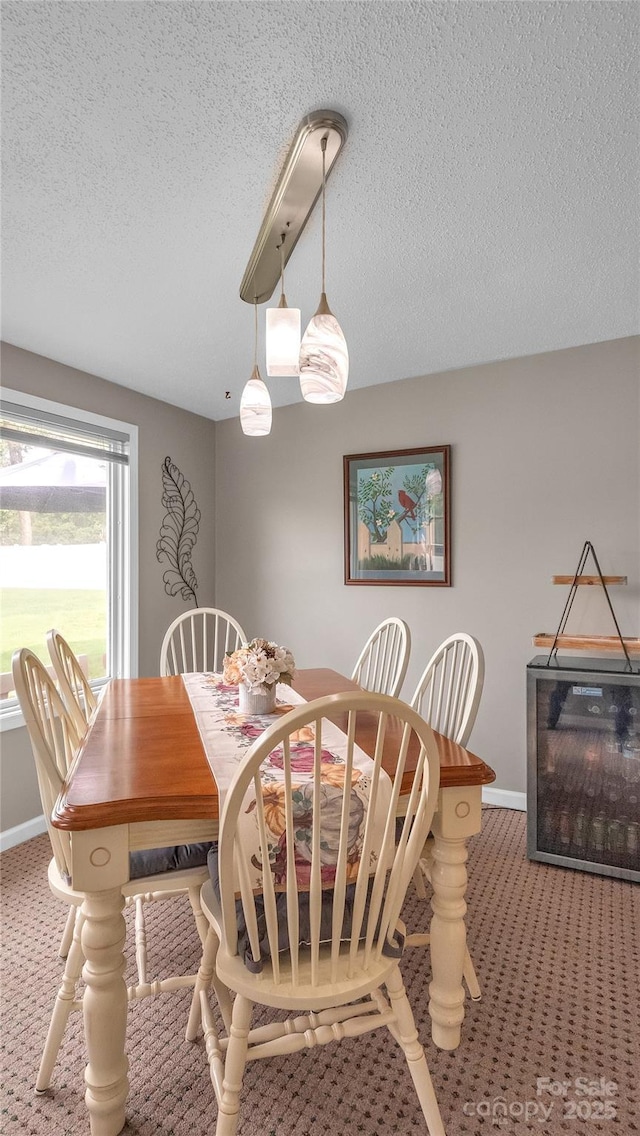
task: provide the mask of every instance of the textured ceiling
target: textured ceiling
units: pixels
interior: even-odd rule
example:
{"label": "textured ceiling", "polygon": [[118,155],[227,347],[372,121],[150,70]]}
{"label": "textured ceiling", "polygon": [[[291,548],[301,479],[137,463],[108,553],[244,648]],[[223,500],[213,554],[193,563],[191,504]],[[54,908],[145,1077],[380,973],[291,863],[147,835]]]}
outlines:
{"label": "textured ceiling", "polygon": [[[321,106],[340,110],[349,121],[350,135],[330,181],[327,198],[327,294],[347,336],[351,361],[350,388],[624,336],[638,331],[637,3],[615,2],[298,2],[52,2],[3,3],[3,337],[10,342],[215,419],[234,415],[252,364],[253,313],[237,292],[277,175],[300,118]],[[302,308],[303,324],[314,312],[320,292],[319,213],[317,209],[289,263],[288,299]],[[297,379],[269,380],[275,406],[299,400]]]}

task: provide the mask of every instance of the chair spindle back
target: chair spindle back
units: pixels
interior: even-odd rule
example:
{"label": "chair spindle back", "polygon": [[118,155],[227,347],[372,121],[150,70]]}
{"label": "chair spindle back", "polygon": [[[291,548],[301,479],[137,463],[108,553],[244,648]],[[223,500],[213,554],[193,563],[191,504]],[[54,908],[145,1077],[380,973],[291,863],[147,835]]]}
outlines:
{"label": "chair spindle back", "polygon": [[162,644],[160,663],[160,674],[164,676],[195,672],[221,672],[225,653],[233,651],[247,641],[243,629],[233,617],[224,611],[213,608],[200,608],[183,613],[168,628]]}
{"label": "chair spindle back", "polygon": [[455,633],[444,641],[434,653],[420,679],[413,697],[411,704],[435,730],[459,744],[465,746],[471,733],[477,714],[484,680],[484,658],[480,644],[471,636],[465,633]]}
{"label": "chair spindle back", "polygon": [[58,681],[61,694],[69,712],[73,718],[79,735],[82,736],[97,705],[97,700],[77,656],[62,635],[54,628],[47,632],[47,647]]}
{"label": "chair spindle back", "polygon": [[[239,954],[238,892],[246,930],[245,961],[273,983],[319,988],[369,972],[384,953],[399,953],[396,929],[402,904],[430,826],[439,788],[439,756],[431,728],[406,704],[388,696],[364,692],[352,692],[320,698],[291,711],[256,740],[245,757],[228,792],[222,813],[219,848],[219,862],[224,948],[229,955]],[[400,837],[396,837],[396,817],[404,772],[416,767]],[[254,857],[241,829],[242,815],[255,817],[259,853]],[[364,746],[373,763],[366,773],[354,763],[357,739]],[[335,738],[326,720],[337,718],[346,735],[337,761]],[[260,768],[275,761],[282,774],[281,781],[261,780]],[[391,747],[396,771],[392,784],[382,768],[383,749],[389,765]],[[308,926],[302,927],[302,912],[308,912]],[[286,968],[281,963],[281,951],[286,951]],[[255,867],[262,878],[257,889]]]}
{"label": "chair spindle back", "polygon": [[373,632],[364,647],[356,663],[351,678],[366,690],[398,697],[407,671],[411,642],[410,632],[407,623],[396,617],[390,617],[379,625]]}
{"label": "chair spindle back", "polygon": [[26,647],[13,653],[12,668],[16,692],[25,720],[33,750],[42,805],[54,857],[60,873],[70,877],[71,870],[69,834],[53,827],[50,820],[52,811],[80,742],[80,737],[73,718],[69,714],[55,683],[38,657]]}

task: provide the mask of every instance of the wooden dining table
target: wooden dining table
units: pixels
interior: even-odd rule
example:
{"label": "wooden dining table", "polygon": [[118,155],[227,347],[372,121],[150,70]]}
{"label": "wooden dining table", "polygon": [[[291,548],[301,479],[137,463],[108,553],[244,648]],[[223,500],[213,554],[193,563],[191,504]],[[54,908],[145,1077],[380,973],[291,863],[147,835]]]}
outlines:
{"label": "wooden dining table", "polygon": [[[84,893],[82,943],[85,958],[83,1007],[87,1056],[86,1099],[93,1136],[116,1136],[125,1123],[125,1106],[128,1089],[128,1064],[125,1052],[127,1004],[123,950],[125,935],[122,886],[129,878],[129,853],[135,850],[214,840],[218,833],[218,794],[182,677],[111,680],[105,690],[52,813],[52,825],[71,834],[72,887]],[[466,944],[467,839],[481,829],[481,787],[495,780],[495,772],[476,755],[436,733],[440,762],[440,789],[432,829],[434,836],[430,936],[432,978],[429,988],[433,1042],[447,1051],[459,1046],[464,1012],[463,967]],[[305,700],[360,688],[356,683],[330,669],[298,670],[293,686]],[[355,737],[364,752],[371,752],[372,739],[365,720]],[[411,760],[407,761],[401,792],[411,790]],[[346,724],[339,714],[330,717],[343,729]],[[395,771],[382,759],[391,778]]]}

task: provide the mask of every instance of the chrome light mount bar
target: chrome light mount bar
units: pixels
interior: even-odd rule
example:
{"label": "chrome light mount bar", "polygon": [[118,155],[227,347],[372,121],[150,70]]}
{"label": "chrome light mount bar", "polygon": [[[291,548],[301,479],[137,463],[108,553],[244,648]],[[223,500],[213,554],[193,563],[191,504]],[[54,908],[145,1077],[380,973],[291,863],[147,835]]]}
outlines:
{"label": "chrome light mount bar", "polygon": [[250,304],[260,304],[270,299],[281,276],[281,258],[280,245],[284,234],[284,265],[288,261],[321,193],[322,185],[322,157],[321,140],[326,137],[326,173],[328,177],[347,138],[348,128],[346,120],[338,111],[318,110],[305,117],[300,123],[264,217],[240,287],[240,298]]}

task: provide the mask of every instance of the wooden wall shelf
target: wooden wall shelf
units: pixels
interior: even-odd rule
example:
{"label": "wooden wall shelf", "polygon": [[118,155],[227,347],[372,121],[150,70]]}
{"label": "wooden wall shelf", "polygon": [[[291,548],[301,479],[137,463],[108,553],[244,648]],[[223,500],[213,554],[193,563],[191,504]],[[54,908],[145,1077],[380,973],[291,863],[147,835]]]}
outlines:
{"label": "wooden wall shelf", "polygon": [[607,585],[627,585],[627,576],[603,576],[602,579],[596,575],[582,575],[575,577],[572,575],[554,575],[552,578],[552,583],[558,585],[587,585],[591,586],[600,584],[603,582]]}
{"label": "wooden wall shelf", "polygon": [[[573,575],[552,575],[552,584],[569,585],[569,592],[556,634],[539,633],[534,636],[532,641],[535,646],[550,648],[549,660],[556,655],[559,649],[565,649],[606,653],[621,651],[630,667],[630,656],[640,654],[640,639],[623,637],[620,630],[607,589],[607,584],[627,584],[627,576],[603,576],[592,542],[587,540],[584,544],[576,570]],[[590,636],[565,634],[565,630],[578,585],[601,586],[610,611],[617,636],[594,635]],[[590,554],[598,575],[588,575],[582,574]]]}
{"label": "wooden wall shelf", "polygon": [[[556,648],[562,648],[589,651],[616,652],[621,650],[621,642],[617,636],[575,636],[562,634],[557,637]],[[533,645],[548,648],[553,647],[555,638],[554,634],[540,633],[533,637]],[[623,637],[623,641],[629,654],[640,655],[640,638]]]}

